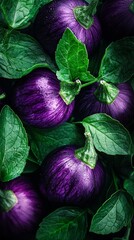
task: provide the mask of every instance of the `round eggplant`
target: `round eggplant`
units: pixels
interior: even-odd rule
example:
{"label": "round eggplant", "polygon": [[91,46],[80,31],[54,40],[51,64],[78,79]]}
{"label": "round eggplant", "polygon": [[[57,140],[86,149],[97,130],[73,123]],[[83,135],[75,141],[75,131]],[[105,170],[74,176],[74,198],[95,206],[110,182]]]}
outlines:
{"label": "round eggplant", "polygon": [[39,186],[40,190],[44,197],[45,197],[51,202],[62,205],[67,204],[82,206],[88,205],[91,199],[93,199],[96,195],[100,193],[100,191],[104,185],[105,173],[104,169],[102,164],[98,161],[94,169],[92,169],[86,164],[80,160],[75,156],[75,152],[76,146],[65,146],[60,148],[59,148],[49,155],[44,161],[41,167],[40,179]]}
{"label": "round eggplant", "polygon": [[76,18],[74,11],[75,8],[78,7],[83,6],[87,6],[87,3],[83,0],[54,0],[53,2],[46,5],[42,7],[36,17],[34,24],[34,31],[35,37],[50,55],[54,55],[56,48],[56,47],[66,28],[70,28],[77,38],[86,45],[87,50],[90,55],[93,51],[98,45],[100,41],[101,37],[101,31],[102,33],[100,22],[97,17],[96,14],[93,16],[93,22],[89,28],[86,28],[82,25],[80,23]]}
{"label": "round eggplant", "polygon": [[25,123],[36,127],[43,128],[54,127],[68,120],[71,115],[74,105],[73,101],[70,105],[66,105],[62,98],[61,98],[59,94],[60,88],[60,83],[55,74],[47,69],[36,69],[31,73],[23,78],[15,84],[12,91],[11,98],[12,106],[19,116]]}
{"label": "round eggplant", "polygon": [[2,239],[22,239],[29,240],[35,233],[40,222],[45,214],[45,212],[44,205],[40,196],[33,184],[28,178],[23,177],[19,177],[10,181],[9,182],[1,183],[0,198],[0,231]]}
{"label": "round eggplant", "polygon": [[97,93],[100,91],[100,95],[101,97],[104,93],[105,99],[107,99],[109,93],[107,91],[101,92],[104,91],[100,88],[101,82],[99,86],[98,83],[94,83],[96,84],[92,84],[89,88],[83,89],[77,97],[76,100],[73,114],[76,120],[81,120],[90,115],[97,113],[105,113],[118,120],[123,124],[127,126],[132,123],[132,122],[134,118],[134,92],[130,84],[128,83],[122,83],[117,85],[118,94],[116,96],[110,103],[105,102],[98,99],[99,94],[97,94],[96,93],[97,90]]}

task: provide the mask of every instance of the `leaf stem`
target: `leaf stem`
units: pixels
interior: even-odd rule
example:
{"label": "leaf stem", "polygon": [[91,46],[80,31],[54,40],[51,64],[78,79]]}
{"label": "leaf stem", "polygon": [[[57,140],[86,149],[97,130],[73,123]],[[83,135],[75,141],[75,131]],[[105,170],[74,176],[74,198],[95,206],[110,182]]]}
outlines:
{"label": "leaf stem", "polygon": [[95,77],[95,79],[89,82],[82,84],[81,87],[82,88],[86,87],[98,81],[97,80]]}

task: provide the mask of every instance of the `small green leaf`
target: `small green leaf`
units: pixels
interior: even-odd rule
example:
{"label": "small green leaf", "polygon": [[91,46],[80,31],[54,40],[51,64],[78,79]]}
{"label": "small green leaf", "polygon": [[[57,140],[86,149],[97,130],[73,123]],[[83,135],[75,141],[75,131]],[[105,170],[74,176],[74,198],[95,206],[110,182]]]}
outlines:
{"label": "small green leaf", "polygon": [[116,120],[105,114],[101,113],[97,114],[94,114],[90,116],[83,119],[82,123],[86,130],[87,131],[91,132],[94,143],[95,146],[97,150],[105,153],[111,155],[131,155],[132,153],[132,141],[131,137],[129,133],[122,124]]}
{"label": "small green leaf", "polygon": [[104,202],[102,206],[101,206],[93,217],[92,222],[91,220],[90,232],[93,232],[99,234],[107,234],[114,233],[120,231],[123,227],[128,225],[132,219],[133,215],[133,206],[130,200],[128,195],[124,192],[122,191],[118,191],[112,195],[106,202]]}
{"label": "small green leaf", "polygon": [[124,188],[132,197],[134,201],[134,172],[132,172],[129,178],[124,181]]}
{"label": "small green leaf", "polygon": [[17,116],[9,106],[3,106],[5,107],[1,110],[0,119],[0,170],[0,180],[3,181],[8,181],[18,176],[22,173],[25,166],[29,151],[28,141],[26,132],[20,120]]}
{"label": "small green leaf", "polygon": [[29,73],[36,68],[42,67],[46,67],[52,69],[50,70],[55,70],[55,68],[51,60],[50,59],[44,52],[36,40],[30,36],[29,35],[20,33],[16,31],[12,31],[3,29],[0,29],[0,77],[14,79],[20,78],[25,75]]}
{"label": "small green leaf", "polygon": [[70,240],[74,239],[77,240],[81,240],[85,239],[86,234],[88,225],[87,220],[87,214],[85,210],[77,208],[65,207],[63,207],[56,210],[43,219],[37,231],[36,238],[38,240],[45,240],[43,239],[52,240]]}
{"label": "small green leaf", "polygon": [[133,36],[131,37],[126,37],[119,40],[113,42],[106,48],[105,53],[102,59],[99,73],[99,77],[103,80],[114,83],[119,83],[128,81],[134,74],[134,70],[133,72],[134,67],[134,63],[132,60],[134,57],[134,38]]}
{"label": "small green leaf", "polygon": [[36,15],[38,11],[41,6],[42,5],[46,4],[52,1],[53,0],[7,0],[3,0],[1,3],[0,7],[1,9],[6,22],[7,22],[8,26],[15,29],[20,29],[26,27],[30,22]]}
{"label": "small green leaf", "polygon": [[50,152],[59,147],[66,145],[76,145],[79,147],[83,146],[85,141],[84,135],[82,131],[81,131],[79,127],[72,123],[65,123],[60,126],[54,128],[48,129],[39,129],[31,127],[27,128],[27,132],[28,132],[31,149],[34,155],[36,156],[38,165],[39,164],[41,164],[44,159]]}
{"label": "small green leaf", "polygon": [[69,28],[67,28],[64,33],[57,46],[55,58],[56,60],[56,62],[60,70],[62,69],[66,70],[69,75],[69,79],[71,80],[75,80],[79,79],[79,76],[81,72],[87,72],[88,67],[89,63],[87,51],[85,45],[78,40],[73,33]]}

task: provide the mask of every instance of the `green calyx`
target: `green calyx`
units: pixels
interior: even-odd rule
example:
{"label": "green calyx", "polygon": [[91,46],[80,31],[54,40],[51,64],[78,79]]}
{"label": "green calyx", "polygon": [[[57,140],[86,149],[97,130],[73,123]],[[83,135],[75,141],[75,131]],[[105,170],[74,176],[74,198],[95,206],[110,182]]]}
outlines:
{"label": "green calyx", "polygon": [[77,80],[73,82],[69,81],[61,81],[60,84],[60,91],[59,93],[64,102],[68,105],[72,103],[72,102],[75,98],[76,95],[78,95],[81,89],[81,82],[78,78]]}
{"label": "green calyx", "polygon": [[132,1],[129,7],[129,8],[133,14],[134,12],[134,1]]}
{"label": "green calyx", "polygon": [[85,29],[89,29],[92,25],[94,21],[94,16],[97,10],[97,6],[99,1],[97,0],[91,0],[91,3],[87,6],[79,6],[75,8],[74,8],[73,12],[74,10],[74,15],[76,19]]}
{"label": "green calyx", "polygon": [[6,94],[5,93],[1,93],[3,94],[0,94],[0,100],[5,99],[6,98]]}
{"label": "green calyx", "polygon": [[96,151],[94,147],[93,140],[91,134],[89,132],[85,132],[86,141],[85,142],[85,146],[81,148],[76,150],[75,152],[75,156],[86,164],[92,169],[94,169],[96,165],[98,155],[97,157],[97,155]]}
{"label": "green calyx", "polygon": [[118,96],[119,90],[117,87],[110,83],[108,83],[103,80],[101,80],[99,85],[97,89],[94,93],[98,101],[99,101],[106,104],[111,104],[116,98]]}
{"label": "green calyx", "polygon": [[0,211],[8,212],[9,211],[17,204],[18,200],[16,196],[13,191],[9,190],[3,190],[5,191],[0,190]]}

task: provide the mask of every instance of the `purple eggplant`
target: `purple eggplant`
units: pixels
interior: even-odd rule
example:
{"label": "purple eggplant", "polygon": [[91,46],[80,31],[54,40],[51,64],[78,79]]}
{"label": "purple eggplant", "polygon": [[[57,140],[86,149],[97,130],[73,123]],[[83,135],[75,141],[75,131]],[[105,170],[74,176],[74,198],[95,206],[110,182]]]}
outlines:
{"label": "purple eggplant", "polygon": [[8,182],[2,183],[0,185],[1,189],[0,190],[0,227],[1,239],[21,239],[30,240],[30,237],[34,235],[37,229],[40,222],[45,214],[45,205],[42,201],[41,197],[31,180],[23,176],[22,178],[22,176]]}
{"label": "purple eggplant", "polygon": [[[94,84],[93,84],[89,87],[85,89],[83,89],[77,97],[76,99],[75,106],[73,114],[77,120],[81,120],[88,116],[89,116],[96,113],[105,113],[118,120],[123,124],[127,126],[132,123],[132,122],[134,118],[134,92],[130,84],[128,83],[123,83],[119,84],[116,86],[117,90],[117,95],[113,99],[109,97],[111,93],[109,91],[108,93],[107,85],[105,89],[105,84],[101,83],[100,84],[96,83]],[[110,100],[111,100],[108,104],[106,101],[108,96]],[[111,88],[110,86],[110,90],[111,92]]]}
{"label": "purple eggplant", "polygon": [[76,147],[71,145],[72,146],[65,146],[57,149],[46,158],[42,164],[41,168],[40,177],[39,187],[42,194],[45,197],[51,202],[58,204],[65,205],[63,204],[71,205],[84,206],[90,202],[95,196],[99,194],[102,188],[104,187],[105,173],[103,165],[98,161],[94,169],[92,169],[86,164],[77,158],[75,154]]}
{"label": "purple eggplant", "polygon": [[56,76],[53,72],[49,70],[44,68],[45,69],[37,69],[28,75],[24,77],[20,80],[17,80],[16,85],[14,85],[11,96],[11,100],[12,106],[19,116],[25,123],[36,127],[43,128],[54,127],[68,120],[71,115],[74,105],[74,101],[70,105],[66,105],[62,99],[59,94],[60,88],[60,83]]}
{"label": "purple eggplant", "polygon": [[71,29],[78,39],[86,45],[88,53],[92,53],[93,51],[98,45],[100,41],[101,37],[101,26],[97,16],[96,17],[96,13],[93,17],[93,22],[89,28],[82,25],[76,18],[75,13],[75,9],[78,7],[83,6],[87,6],[87,3],[83,0],[54,0],[54,1],[42,7],[37,15],[37,16],[34,23],[34,30],[36,39],[37,39],[44,48],[50,55],[54,55],[56,48],[57,45],[59,41],[67,27]]}
{"label": "purple eggplant", "polygon": [[111,39],[118,39],[123,37],[128,36],[134,35],[134,1],[132,0],[107,0],[103,3],[102,7],[100,17],[104,31],[107,37]]}

